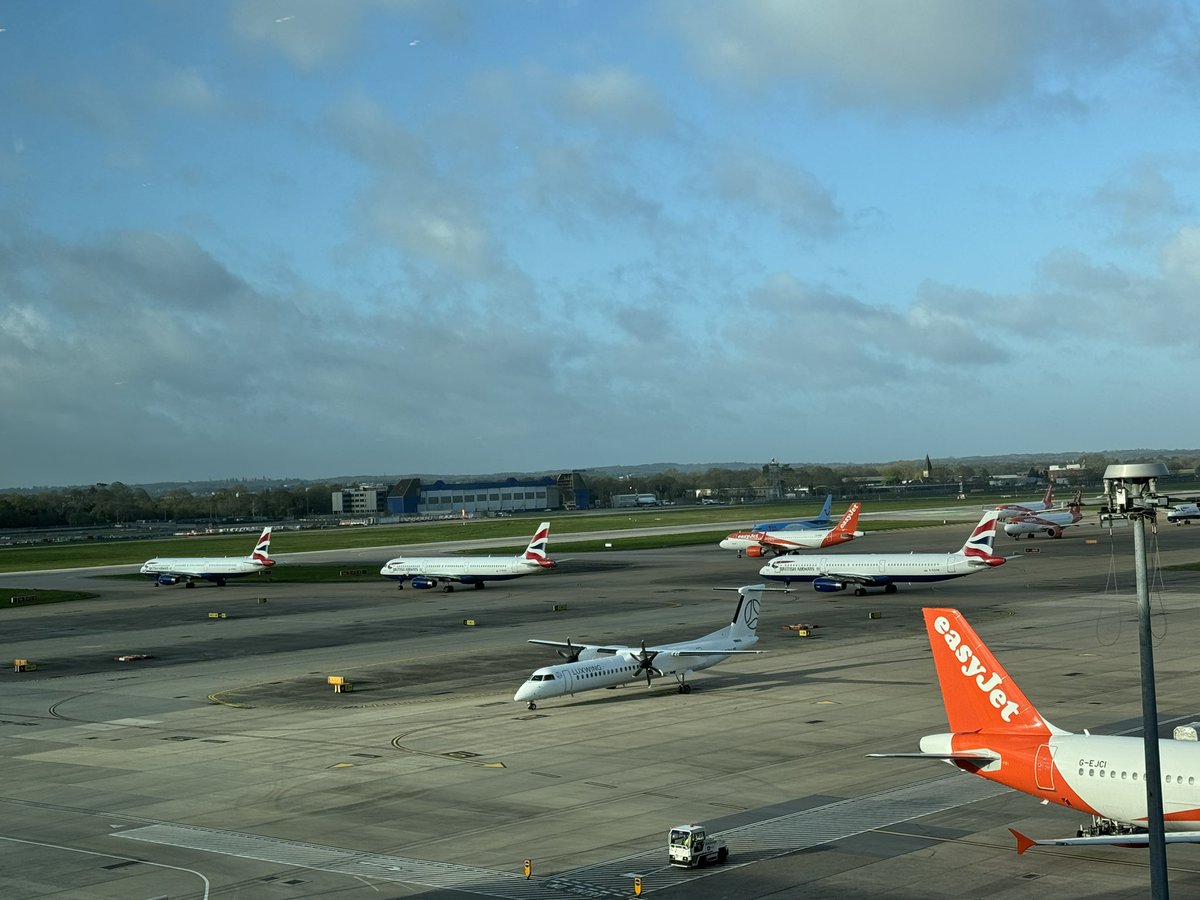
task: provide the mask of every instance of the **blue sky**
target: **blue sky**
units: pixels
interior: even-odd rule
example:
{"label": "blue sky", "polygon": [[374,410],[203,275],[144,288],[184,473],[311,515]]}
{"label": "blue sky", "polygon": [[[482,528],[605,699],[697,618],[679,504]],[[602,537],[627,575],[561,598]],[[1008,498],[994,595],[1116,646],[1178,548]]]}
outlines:
{"label": "blue sky", "polygon": [[850,0],[846,2],[319,0],[61,2],[9,0],[0,10],[0,405],[0,486],[235,477],[529,471],[666,461],[871,461],[1140,446],[1200,448],[1195,333],[1200,307],[1200,3],[1081,0]]}

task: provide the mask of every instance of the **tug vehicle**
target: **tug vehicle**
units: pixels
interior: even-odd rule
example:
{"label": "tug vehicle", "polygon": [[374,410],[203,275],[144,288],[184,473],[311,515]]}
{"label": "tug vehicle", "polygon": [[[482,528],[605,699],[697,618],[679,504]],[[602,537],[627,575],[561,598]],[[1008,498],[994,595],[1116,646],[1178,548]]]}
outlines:
{"label": "tug vehicle", "polygon": [[725,841],[719,838],[707,836],[703,825],[683,824],[670,829],[668,845],[670,865],[689,868],[703,867],[711,863],[723,864],[728,856],[728,849]]}

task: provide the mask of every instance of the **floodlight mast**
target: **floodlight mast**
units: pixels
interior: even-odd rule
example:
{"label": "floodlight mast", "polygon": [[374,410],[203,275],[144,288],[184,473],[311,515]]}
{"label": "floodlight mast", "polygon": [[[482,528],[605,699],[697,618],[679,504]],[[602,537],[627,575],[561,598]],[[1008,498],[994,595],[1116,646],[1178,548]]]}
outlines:
{"label": "floodlight mast", "polygon": [[1134,538],[1135,570],[1138,604],[1140,674],[1145,765],[1149,862],[1152,897],[1156,900],[1169,900],[1160,758],[1158,740],[1158,720],[1150,614],[1145,521],[1156,522],[1156,509],[1169,501],[1157,495],[1157,478],[1170,474],[1164,464],[1128,464],[1107,466],[1104,476],[1104,486],[1108,504],[1109,523],[1123,514],[1133,528]]}

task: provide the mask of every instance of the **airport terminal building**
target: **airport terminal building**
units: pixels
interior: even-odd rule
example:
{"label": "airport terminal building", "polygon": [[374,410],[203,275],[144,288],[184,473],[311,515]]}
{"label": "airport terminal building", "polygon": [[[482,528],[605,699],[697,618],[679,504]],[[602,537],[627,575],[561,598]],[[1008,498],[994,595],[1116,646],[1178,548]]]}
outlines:
{"label": "airport terminal building", "polygon": [[406,479],[394,485],[387,497],[387,511],[389,515],[403,516],[410,515],[433,516],[458,515],[465,512],[470,515],[483,515],[509,512],[587,509],[591,508],[590,493],[580,472],[569,472],[554,476],[530,479],[509,478],[503,481],[450,483],[439,480],[425,485],[419,478]]}

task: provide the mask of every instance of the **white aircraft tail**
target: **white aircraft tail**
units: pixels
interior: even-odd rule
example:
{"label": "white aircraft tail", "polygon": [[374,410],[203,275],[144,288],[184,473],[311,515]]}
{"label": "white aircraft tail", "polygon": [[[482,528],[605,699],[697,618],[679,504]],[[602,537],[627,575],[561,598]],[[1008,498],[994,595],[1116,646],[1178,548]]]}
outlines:
{"label": "white aircraft tail", "polygon": [[759,619],[759,612],[762,596],[767,587],[762,584],[744,586],[738,589],[739,599],[728,632],[730,638],[737,640],[743,640],[749,638],[755,638]]}
{"label": "white aircraft tail", "polygon": [[254,550],[249,558],[252,562],[264,567],[270,567],[274,565],[276,561],[270,558],[269,549],[272,527],[268,526],[263,531]]}
{"label": "white aircraft tail", "polygon": [[550,527],[550,521],[540,523],[522,558],[544,568],[552,568],[557,565],[548,555],[548,543]]}
{"label": "white aircraft tail", "polygon": [[999,510],[992,509],[985,512],[962,547],[958,552],[960,556],[964,556],[988,565],[996,566],[1004,563],[1004,557],[997,557],[993,551],[993,541],[996,533]]}

